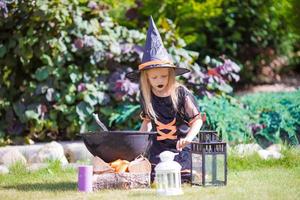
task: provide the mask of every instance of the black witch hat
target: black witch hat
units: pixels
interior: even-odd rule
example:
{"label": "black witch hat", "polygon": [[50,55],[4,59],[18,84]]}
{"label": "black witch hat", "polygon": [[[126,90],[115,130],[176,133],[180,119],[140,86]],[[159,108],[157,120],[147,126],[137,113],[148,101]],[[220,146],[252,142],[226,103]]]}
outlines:
{"label": "black witch hat", "polygon": [[127,73],[125,76],[131,80],[138,80],[140,73],[141,70],[145,70],[155,68],[174,68],[176,76],[177,75],[181,75],[190,71],[189,69],[177,67],[173,64],[172,59],[169,55],[163,44],[161,37],[153,20],[152,16],[150,16],[149,23],[149,27],[147,32],[146,43],[144,49],[143,55],[142,62],[138,67],[138,70],[131,72]]}

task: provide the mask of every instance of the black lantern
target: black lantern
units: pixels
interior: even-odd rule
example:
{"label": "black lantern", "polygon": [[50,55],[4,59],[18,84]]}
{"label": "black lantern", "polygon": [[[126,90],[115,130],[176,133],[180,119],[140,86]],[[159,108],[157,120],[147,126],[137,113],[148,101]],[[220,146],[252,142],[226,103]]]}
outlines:
{"label": "black lantern", "polygon": [[205,186],[212,185],[217,186],[222,185],[226,185],[227,181],[227,159],[226,142],[220,141],[217,135],[217,131],[200,131],[199,142],[191,142],[192,167],[192,171],[191,180],[192,185],[200,185]]}

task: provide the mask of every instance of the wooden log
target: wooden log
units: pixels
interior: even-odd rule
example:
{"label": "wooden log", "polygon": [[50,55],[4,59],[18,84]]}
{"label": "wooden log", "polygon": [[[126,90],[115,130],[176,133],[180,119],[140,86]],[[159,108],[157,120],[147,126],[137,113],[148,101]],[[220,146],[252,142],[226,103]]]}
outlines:
{"label": "wooden log", "polygon": [[131,173],[150,173],[151,171],[151,164],[148,159],[142,156],[139,157],[129,163],[128,167],[128,171]]}
{"label": "wooden log", "polygon": [[150,186],[150,173],[130,173],[125,172],[121,173],[115,173],[95,174],[93,176],[93,190],[106,189],[126,189],[145,188],[149,188]]}
{"label": "wooden log", "polygon": [[93,172],[96,174],[109,173],[113,173],[114,171],[114,169],[107,163],[100,158],[96,156],[95,156],[92,161],[93,165]]}

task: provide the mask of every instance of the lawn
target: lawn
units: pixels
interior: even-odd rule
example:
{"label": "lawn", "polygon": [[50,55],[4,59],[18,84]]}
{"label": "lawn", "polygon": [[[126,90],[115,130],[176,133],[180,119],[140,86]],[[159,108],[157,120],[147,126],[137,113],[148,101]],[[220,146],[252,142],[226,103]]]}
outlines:
{"label": "lawn", "polygon": [[[238,158],[234,156],[229,156],[229,164],[228,185],[220,187],[191,187],[188,185],[183,185],[184,195],[182,196],[173,197],[172,199],[211,199],[215,200],[234,199],[252,199],[293,200],[300,199],[300,155],[299,151],[286,151],[285,158],[278,161],[259,161],[255,155],[247,158]],[[27,173],[22,165],[16,165],[11,168],[11,173],[7,175],[0,175],[0,199],[10,200],[21,199],[94,199],[157,199],[155,189],[126,190],[107,190],[90,193],[88,194],[77,192],[77,172],[73,169],[62,169],[57,162],[51,162],[49,168],[32,173]],[[165,197],[160,199],[170,199]],[[253,164],[254,160],[257,164]],[[247,161],[249,164],[247,167]]]}

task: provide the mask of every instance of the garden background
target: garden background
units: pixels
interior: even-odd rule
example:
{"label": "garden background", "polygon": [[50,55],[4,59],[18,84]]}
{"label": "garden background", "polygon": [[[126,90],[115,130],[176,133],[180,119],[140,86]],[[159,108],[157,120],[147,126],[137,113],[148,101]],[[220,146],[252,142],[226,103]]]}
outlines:
{"label": "garden background", "polygon": [[1,0],[0,45],[0,144],[17,144],[56,140],[71,140],[78,139],[78,134],[99,128],[92,118],[92,112],[98,113],[103,121],[113,130],[139,129],[140,123],[139,115],[140,109],[138,101],[140,93],[137,83],[131,82],[123,76],[126,72],[136,69],[141,59],[149,15],[153,16],[161,33],[165,45],[177,65],[189,68],[193,72],[180,79],[198,98],[201,111],[207,115],[207,120],[203,129],[216,129],[223,139],[236,144],[257,141],[264,145],[283,141],[293,144],[299,144],[300,102],[299,90],[291,93],[266,95],[262,94],[238,96],[235,92],[257,84],[285,83],[298,88],[300,54],[299,47],[299,1],[293,0],[276,1],[272,0],[263,1],[255,0],[244,1],[222,0],[200,1],[193,0],[181,1],[140,1],[128,0],[120,2],[107,0],[101,1],[74,0],[58,1],[9,1]]}
{"label": "garden background", "polygon": [[[141,61],[143,46],[148,26],[148,17],[152,15],[162,36],[164,43],[177,66],[189,68],[192,72],[178,79],[195,93],[202,114],[206,113],[206,120],[202,129],[218,131],[220,137],[228,143],[228,184],[224,187],[183,187],[184,195],[177,199],[249,199],[299,199],[300,175],[300,67],[300,0],[247,0],[243,1],[229,0],[126,0],[122,1],[106,0],[0,0],[0,147],[0,177],[0,197],[4,199],[113,199],[152,199],[157,197],[153,188],[141,190],[104,190],[88,194],[77,192],[77,165],[91,163],[85,159],[86,149],[78,134],[100,129],[92,117],[92,113],[98,113],[102,121],[112,130],[137,130],[141,124],[139,99],[140,93],[138,84],[125,78],[126,72],[135,70]],[[42,162],[31,162],[30,157],[36,158],[39,153],[44,151]],[[66,146],[74,149],[75,157],[65,155]],[[48,158],[62,158],[55,161]]]}

